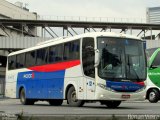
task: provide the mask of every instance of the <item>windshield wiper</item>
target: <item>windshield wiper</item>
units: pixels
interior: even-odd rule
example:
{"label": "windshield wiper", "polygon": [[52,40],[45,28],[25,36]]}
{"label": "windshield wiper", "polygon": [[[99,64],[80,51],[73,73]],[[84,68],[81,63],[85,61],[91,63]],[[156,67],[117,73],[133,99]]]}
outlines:
{"label": "windshield wiper", "polygon": [[[132,66],[130,59],[130,55],[127,55],[127,64],[129,69],[129,71],[126,67],[127,73],[132,74],[134,72],[134,75],[136,75],[138,82],[140,79],[137,73],[133,67]],[[130,79],[128,76],[127,74],[127,78]],[[133,72],[131,72],[131,68],[132,70]]]}

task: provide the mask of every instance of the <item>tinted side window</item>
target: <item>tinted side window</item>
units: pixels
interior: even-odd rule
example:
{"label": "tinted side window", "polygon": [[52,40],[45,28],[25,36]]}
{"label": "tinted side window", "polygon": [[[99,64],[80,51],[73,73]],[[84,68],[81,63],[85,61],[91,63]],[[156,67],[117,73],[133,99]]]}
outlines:
{"label": "tinted side window", "polygon": [[34,66],[35,64],[36,58],[36,54],[35,53],[37,52],[33,51],[30,51],[32,52],[27,52],[26,54],[26,58],[25,63],[26,67]]}
{"label": "tinted side window", "polygon": [[158,52],[152,64],[152,66],[160,66],[160,52]]}
{"label": "tinted side window", "polygon": [[46,64],[47,63],[47,59],[48,55],[47,48],[43,48],[45,49],[41,49],[37,50],[36,55],[37,53],[36,60],[36,64],[39,65]]}
{"label": "tinted side window", "polygon": [[152,49],[148,49],[146,50],[149,55],[150,58],[151,56],[158,48],[150,48]]}
{"label": "tinted side window", "polygon": [[150,48],[152,49],[147,49],[146,52],[147,60],[149,61],[150,58],[155,51],[156,50],[158,49],[156,48]]}
{"label": "tinted side window", "polygon": [[83,38],[82,49],[82,58],[83,66],[84,74],[87,76],[93,77],[94,79],[95,75],[95,71],[94,64],[95,63],[94,61],[95,57],[94,46],[94,38]]}
{"label": "tinted side window", "polygon": [[18,56],[17,54],[16,64],[16,68],[23,68],[24,66],[25,58],[25,54],[19,54]]}
{"label": "tinted side window", "polygon": [[63,47],[63,45],[55,45],[57,46],[53,46],[49,48],[49,63],[52,63],[62,61]]}
{"label": "tinted side window", "polygon": [[16,56],[9,56],[8,59],[8,69],[11,70],[16,68]]}
{"label": "tinted side window", "polygon": [[79,52],[80,48],[80,40],[75,40],[77,41],[68,42],[64,44],[64,58],[62,59],[67,60],[75,60],[81,58],[78,56],[80,56]]}

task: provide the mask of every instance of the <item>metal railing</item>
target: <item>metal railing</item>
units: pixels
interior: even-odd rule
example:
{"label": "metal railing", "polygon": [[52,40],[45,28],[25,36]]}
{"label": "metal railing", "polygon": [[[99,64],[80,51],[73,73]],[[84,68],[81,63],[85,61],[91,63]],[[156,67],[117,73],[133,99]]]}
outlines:
{"label": "metal railing", "polygon": [[[95,17],[79,16],[66,16],[50,15],[37,15],[37,17],[33,18],[35,17],[31,17],[28,15],[12,15],[12,17],[10,18],[15,19],[24,19],[31,20],[35,19],[42,20],[51,20],[66,21],[83,21],[88,22],[86,21],[91,22],[113,22],[128,23],[146,23],[146,18],[130,18],[114,17]],[[7,19],[9,18],[0,17],[0,19]]]}
{"label": "metal railing", "polygon": [[68,21],[84,21],[88,22],[86,21],[91,22],[113,22],[128,23],[146,23],[146,18],[126,18],[110,17],[94,17],[78,16],[62,16],[46,15],[42,15],[38,18],[41,20],[59,20],[63,21],[61,20],[65,21],[63,20]]}

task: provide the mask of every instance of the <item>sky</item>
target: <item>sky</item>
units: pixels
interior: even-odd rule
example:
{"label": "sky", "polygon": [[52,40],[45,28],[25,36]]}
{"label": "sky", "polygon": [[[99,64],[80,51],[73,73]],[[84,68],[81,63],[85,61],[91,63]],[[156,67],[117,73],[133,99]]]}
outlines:
{"label": "sky", "polygon": [[25,3],[27,3],[27,8],[28,8],[33,12],[37,12],[39,15],[44,16],[48,16],[46,15],[53,16],[78,16],[97,17],[102,17],[121,18],[145,18],[146,16],[146,8],[149,7],[155,7],[160,6],[160,0],[6,0],[12,3],[14,3],[18,1]]}

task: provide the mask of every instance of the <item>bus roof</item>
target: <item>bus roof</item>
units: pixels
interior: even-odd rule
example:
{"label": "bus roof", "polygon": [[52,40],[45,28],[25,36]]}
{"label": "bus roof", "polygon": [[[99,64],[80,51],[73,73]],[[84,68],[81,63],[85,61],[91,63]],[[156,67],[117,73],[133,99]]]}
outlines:
{"label": "bus roof", "polygon": [[14,52],[11,53],[7,56],[11,56],[13,55],[22,53],[38,49],[45,47],[43,48],[50,46],[58,44],[67,42],[79,39],[85,37],[95,37],[93,38],[102,36],[111,37],[117,37],[128,38],[132,39],[141,40],[139,37],[131,36],[133,35],[121,34],[123,33],[118,34],[113,32],[88,32],[90,33],[86,33],[78,35],[77,35],[70,37],[62,37],[53,39],[43,42],[39,43],[35,46],[21,50]]}

